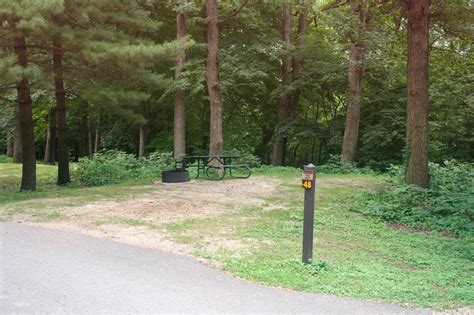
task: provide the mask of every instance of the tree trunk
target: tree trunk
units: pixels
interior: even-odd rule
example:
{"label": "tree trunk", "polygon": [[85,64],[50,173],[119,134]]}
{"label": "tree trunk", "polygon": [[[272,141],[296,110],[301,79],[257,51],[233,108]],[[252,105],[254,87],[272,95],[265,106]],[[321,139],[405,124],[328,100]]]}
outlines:
{"label": "tree trunk", "polygon": [[272,151],[272,157],[271,164],[274,166],[280,166],[284,165],[286,148],[287,139],[286,137],[278,136],[274,141]]}
{"label": "tree trunk", "polygon": [[13,157],[14,147],[14,138],[11,132],[8,132],[7,135],[7,156],[12,157]]}
{"label": "tree trunk", "polygon": [[100,120],[100,116],[98,116],[97,121],[97,123],[95,133],[94,151],[94,155],[95,154],[99,151],[100,145],[100,137],[99,130]]}
{"label": "tree trunk", "polygon": [[47,136],[45,152],[44,159],[44,163],[47,164],[55,164],[56,141],[56,109],[54,106],[49,112],[48,117]]}
{"label": "tree trunk", "polygon": [[[301,54],[302,46],[303,42],[303,38],[306,32],[308,23],[308,19],[307,14],[309,8],[305,7],[300,10],[298,21],[298,27],[296,43],[296,56],[293,57],[292,63],[293,67],[292,72],[292,80],[293,84],[298,81],[300,77],[303,64],[303,59],[297,54]],[[289,103],[288,118],[293,119],[296,115],[298,110],[299,100],[301,92],[301,89],[297,86],[290,97]]]}
{"label": "tree trunk", "polygon": [[15,125],[14,142],[14,146],[13,157],[14,163],[18,163],[18,164],[22,163],[23,159],[23,150],[21,134],[21,125],[20,118],[19,109],[17,109],[15,115]]}
{"label": "tree trunk", "polygon": [[58,160],[58,174],[57,185],[65,185],[70,182],[69,161],[69,154],[67,140],[66,113],[66,102],[64,85],[62,60],[63,56],[61,39],[55,38],[53,41],[53,65],[57,114]]}
{"label": "tree trunk", "polygon": [[87,120],[87,128],[88,146],[88,155],[91,156],[93,155],[93,150],[92,135],[90,123],[90,118],[88,115]]}
{"label": "tree trunk", "polygon": [[268,144],[271,143],[272,138],[274,130],[273,126],[269,125],[262,125],[261,128],[261,135],[260,137],[261,141],[259,145],[255,148],[254,154],[261,157],[264,164],[270,164],[271,162],[271,152],[268,148]]}
{"label": "tree trunk", "polygon": [[[207,131],[210,125],[210,107],[207,101],[203,101],[203,103],[201,107],[201,117],[200,126],[201,130],[203,130]],[[201,142],[201,150],[204,151],[209,151],[209,136],[210,132],[206,133],[204,132],[202,133]],[[208,96],[208,92],[206,86],[205,88],[204,93]]]}
{"label": "tree trunk", "polygon": [[[34,126],[32,114],[32,104],[29,81],[25,76],[16,85],[16,89],[18,94],[19,116],[21,130],[20,131],[21,137],[23,158],[21,186],[19,190],[36,191],[36,161],[34,135]],[[18,64],[23,68],[28,68],[28,61],[26,41],[24,36],[19,36],[14,38],[13,48],[18,60]]]}
{"label": "tree trunk", "polygon": [[428,186],[429,175],[428,160],[428,122],[429,108],[428,87],[429,83],[428,72],[428,66],[429,52],[428,48],[429,28],[430,0],[407,0],[408,24],[407,28],[408,42],[408,65],[407,80],[408,84],[407,89],[408,98],[407,105],[407,142],[406,146],[407,158],[407,164],[405,178],[406,184],[413,184],[425,188]]}
{"label": "tree trunk", "polygon": [[144,125],[142,124],[140,124],[139,131],[139,152],[138,156],[141,161],[144,157],[145,153],[145,134]]}
{"label": "tree trunk", "polygon": [[[286,142],[286,137],[276,136],[274,140],[272,154],[272,165],[276,166],[280,166],[284,164],[285,158]],[[282,39],[285,44],[290,44],[291,40],[291,9],[289,5],[284,5],[282,19]],[[288,118],[288,104],[289,98],[286,91],[278,96],[277,103],[277,111],[278,125],[280,126],[286,122]],[[291,82],[291,75],[290,71],[291,63],[291,59],[289,55],[282,58],[282,86],[287,87]]]}
{"label": "tree trunk", "polygon": [[88,126],[87,107],[83,105],[83,110],[81,114],[80,124],[79,128],[80,132],[79,143],[79,157],[84,157],[89,156],[88,134]]}
{"label": "tree trunk", "polygon": [[[358,39],[351,41],[350,48],[350,52],[348,70],[348,88],[347,107],[346,120],[342,148],[341,159],[347,161],[355,161],[358,139],[360,116],[360,102],[362,94],[362,88],[365,65],[364,46]],[[365,22],[366,18],[364,9],[361,4],[358,4],[351,0],[351,11],[359,20],[359,27],[362,32],[365,28]]]}
{"label": "tree trunk", "polygon": [[208,46],[207,53],[207,64],[206,79],[210,104],[210,136],[209,155],[222,155],[224,150],[223,145],[223,112],[221,94],[218,71],[218,45],[219,37],[217,0],[206,0],[207,28],[207,42]]}
{"label": "tree trunk", "polygon": [[[185,155],[185,149],[186,123],[185,100],[186,95],[184,90],[179,89],[175,92],[174,109],[174,158],[179,158]],[[183,12],[178,12],[176,16],[177,28],[177,39],[181,39],[187,35],[187,29],[186,14]],[[185,51],[176,59],[175,80],[179,80],[182,69],[185,62],[186,56]]]}

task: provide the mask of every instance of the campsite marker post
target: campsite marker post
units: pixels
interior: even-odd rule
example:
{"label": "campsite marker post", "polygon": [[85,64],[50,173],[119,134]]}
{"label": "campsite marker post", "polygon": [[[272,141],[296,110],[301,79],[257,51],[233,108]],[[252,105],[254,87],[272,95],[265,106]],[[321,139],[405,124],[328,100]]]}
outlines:
{"label": "campsite marker post", "polygon": [[308,264],[312,262],[313,240],[314,215],[315,195],[315,172],[316,168],[314,164],[309,164],[304,167],[302,182],[302,186],[305,190],[304,197],[304,213],[303,236],[302,263]]}

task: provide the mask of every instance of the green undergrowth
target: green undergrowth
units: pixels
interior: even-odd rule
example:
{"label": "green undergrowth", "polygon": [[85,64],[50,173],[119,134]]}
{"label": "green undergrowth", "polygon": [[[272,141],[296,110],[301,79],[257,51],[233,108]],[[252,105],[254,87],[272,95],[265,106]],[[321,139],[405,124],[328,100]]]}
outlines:
{"label": "green undergrowth", "polygon": [[360,208],[361,212],[381,219],[387,222],[399,223],[417,229],[433,230],[461,237],[474,238],[474,165],[455,161],[446,161],[442,164],[430,163],[430,183],[428,189],[422,189],[418,187],[404,184],[403,179],[404,169],[399,167],[392,167],[391,171],[392,175],[385,185],[381,185],[377,191],[368,191],[364,194]]}
{"label": "green undergrowth", "polygon": [[128,154],[124,152],[111,150],[113,151],[103,151],[98,153],[91,157],[87,157],[80,159],[76,166],[74,173],[79,182],[83,185],[88,186],[96,186],[119,183],[129,179],[161,178],[161,171],[172,169],[174,165],[172,158],[172,154],[169,152],[165,153],[155,152],[140,160],[136,158],[134,154]]}
{"label": "green undergrowth", "polygon": [[439,308],[452,308],[474,304],[474,295],[472,290],[474,269],[473,265],[474,251],[472,239],[447,237],[431,232],[416,232],[401,226],[392,226],[357,212],[364,191],[374,189],[385,177],[370,175],[321,175],[317,177],[317,193],[315,223],[314,260],[310,266],[301,263],[302,224],[303,220],[302,201],[302,191],[296,172],[288,172],[280,176],[283,183],[278,189],[278,193],[268,197],[264,206],[240,209],[209,218],[198,218],[170,224],[166,227],[175,241],[192,245],[196,255],[215,262],[224,269],[244,278],[275,286],[280,286],[313,292],[319,292],[368,299],[378,299],[408,305]]}
{"label": "green undergrowth", "polygon": [[11,163],[13,162],[13,158],[6,155],[0,154],[0,163]]}

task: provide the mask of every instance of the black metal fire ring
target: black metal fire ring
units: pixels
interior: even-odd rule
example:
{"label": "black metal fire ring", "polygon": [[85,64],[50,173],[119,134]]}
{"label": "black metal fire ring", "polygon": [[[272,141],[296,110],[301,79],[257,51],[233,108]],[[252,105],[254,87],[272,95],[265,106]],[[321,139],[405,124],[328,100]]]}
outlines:
{"label": "black metal fire ring", "polygon": [[171,170],[169,171],[163,171],[162,174],[162,182],[165,183],[178,183],[187,182],[190,180],[189,176],[189,172],[185,170]]}

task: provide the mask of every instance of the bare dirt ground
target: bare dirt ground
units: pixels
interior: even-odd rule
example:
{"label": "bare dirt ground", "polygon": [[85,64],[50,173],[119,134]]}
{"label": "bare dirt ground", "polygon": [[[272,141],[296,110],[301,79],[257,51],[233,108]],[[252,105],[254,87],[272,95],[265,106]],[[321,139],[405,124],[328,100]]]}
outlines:
{"label": "bare dirt ground", "polygon": [[[38,199],[23,201],[14,205],[28,210],[9,218],[13,221],[67,231],[75,232],[145,247],[158,248],[169,251],[190,254],[193,249],[188,245],[174,243],[167,235],[164,225],[192,218],[207,217],[252,206],[261,206],[264,211],[277,208],[285,208],[284,201],[292,197],[292,193],[282,187],[283,182],[281,178],[254,176],[247,179],[229,179],[221,181],[202,180],[176,184],[166,184],[158,181],[153,184],[153,191],[149,193],[137,193],[139,186],[129,187],[134,196],[127,199],[105,200],[78,204],[73,197]],[[366,186],[365,182],[352,179],[327,178],[317,184],[317,190],[337,185]],[[44,220],[38,219],[38,215],[33,208],[40,202],[50,212],[58,213],[57,217]],[[240,244],[222,244],[216,240],[212,244],[219,244],[231,248],[240,247]]]}
{"label": "bare dirt ground", "polygon": [[75,206],[64,206],[54,205],[48,209],[59,212],[59,217],[53,220],[42,222],[27,214],[16,217],[15,220],[24,223],[37,225],[49,228],[75,232],[141,246],[156,248],[187,254],[192,250],[186,245],[173,243],[166,236],[166,232],[160,225],[192,218],[205,217],[250,206],[261,206],[266,204],[265,198],[276,193],[278,187],[281,183],[280,179],[270,178],[252,177],[244,180],[204,181],[193,181],[177,184],[165,184],[157,181],[152,192],[139,195],[120,201],[111,200],[101,201]]}

